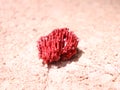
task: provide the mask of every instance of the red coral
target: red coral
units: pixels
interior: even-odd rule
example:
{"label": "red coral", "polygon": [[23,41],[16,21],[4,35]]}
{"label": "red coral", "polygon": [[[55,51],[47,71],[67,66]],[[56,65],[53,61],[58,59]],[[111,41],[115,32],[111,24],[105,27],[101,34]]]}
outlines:
{"label": "red coral", "polygon": [[43,62],[47,64],[55,61],[63,60],[67,60],[71,58],[71,57],[77,53],[77,48],[76,50],[78,43],[78,39],[76,35],[74,34],[72,33],[74,32],[69,32],[69,29],[67,28],[63,28],[59,29],[56,29],[46,36],[41,37],[38,41],[38,47],[39,53],[39,57],[43,59]]}

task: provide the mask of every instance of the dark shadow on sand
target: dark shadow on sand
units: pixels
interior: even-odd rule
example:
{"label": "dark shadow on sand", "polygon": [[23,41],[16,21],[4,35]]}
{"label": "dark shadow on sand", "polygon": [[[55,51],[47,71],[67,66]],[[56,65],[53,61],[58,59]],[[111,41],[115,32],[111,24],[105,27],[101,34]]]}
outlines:
{"label": "dark shadow on sand", "polygon": [[64,67],[68,64],[72,63],[73,62],[77,62],[84,52],[78,48],[77,49],[77,54],[73,56],[70,60],[62,61],[55,62],[48,64],[48,71],[51,67],[52,69],[52,66],[56,66],[58,68]]}

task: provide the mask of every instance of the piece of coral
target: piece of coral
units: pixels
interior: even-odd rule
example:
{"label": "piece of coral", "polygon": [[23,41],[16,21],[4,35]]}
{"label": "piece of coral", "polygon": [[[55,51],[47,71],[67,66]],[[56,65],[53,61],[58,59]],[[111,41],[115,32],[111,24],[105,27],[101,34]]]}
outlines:
{"label": "piece of coral", "polygon": [[70,32],[68,28],[62,28],[60,29],[56,29],[51,32],[51,33],[46,36],[42,36],[38,41],[38,47],[37,45],[39,52],[39,58],[43,59],[43,61],[44,63],[48,64],[55,61],[64,60],[68,60],[74,55],[77,53],[77,46],[79,41],[78,40],[77,36],[72,32]]}

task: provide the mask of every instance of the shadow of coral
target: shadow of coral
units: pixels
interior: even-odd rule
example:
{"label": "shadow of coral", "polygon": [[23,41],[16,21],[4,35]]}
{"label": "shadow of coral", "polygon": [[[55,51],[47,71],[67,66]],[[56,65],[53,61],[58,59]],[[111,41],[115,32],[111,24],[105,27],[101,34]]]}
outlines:
{"label": "shadow of coral", "polygon": [[73,62],[77,62],[84,52],[78,48],[77,49],[77,54],[73,56],[70,60],[61,61],[61,60],[57,62],[53,62],[49,64],[48,65],[48,69],[52,68],[52,66],[56,66],[58,68],[64,67],[68,64],[72,63]]}

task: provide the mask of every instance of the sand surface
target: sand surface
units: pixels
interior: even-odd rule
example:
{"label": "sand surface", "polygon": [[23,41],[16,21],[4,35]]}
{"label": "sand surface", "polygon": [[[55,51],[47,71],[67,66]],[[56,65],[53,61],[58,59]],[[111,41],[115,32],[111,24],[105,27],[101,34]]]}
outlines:
{"label": "sand surface", "polygon": [[[0,90],[120,90],[120,0],[0,0]],[[40,37],[49,34],[53,29],[58,28],[62,28],[67,26],[72,31],[79,37],[80,41],[78,46],[79,50],[78,54],[68,61],[55,63],[49,66],[42,64],[42,60],[38,58],[37,41]]]}

